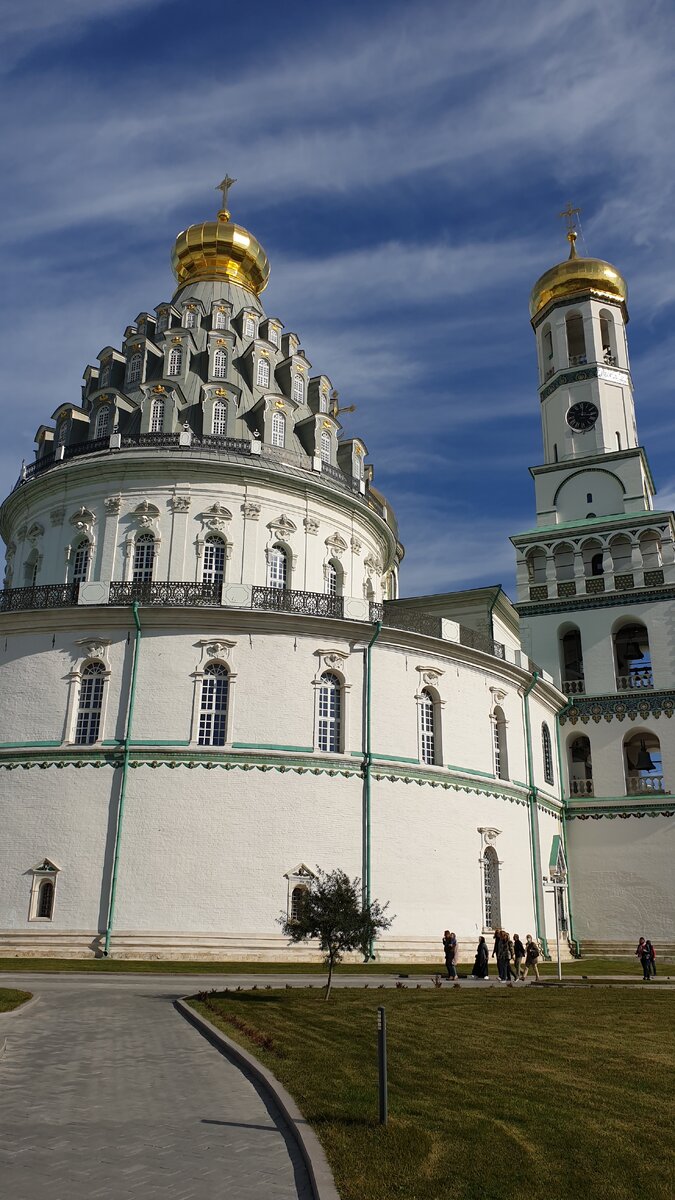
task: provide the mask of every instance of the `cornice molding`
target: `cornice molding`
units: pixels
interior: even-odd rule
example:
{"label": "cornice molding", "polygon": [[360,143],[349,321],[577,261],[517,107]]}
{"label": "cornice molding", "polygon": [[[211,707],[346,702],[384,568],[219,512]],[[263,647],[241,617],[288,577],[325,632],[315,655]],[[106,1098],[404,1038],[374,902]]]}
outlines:
{"label": "cornice molding", "polygon": [[591,720],[598,725],[603,719],[608,723],[615,718],[619,721],[645,719],[651,716],[657,719],[663,715],[671,719],[675,711],[675,690],[663,691],[644,690],[635,692],[584,697],[574,697],[572,705],[561,713],[559,719],[562,727],[568,722],[572,725],[579,723],[588,724]]}
{"label": "cornice molding", "polygon": [[649,589],[633,589],[622,592],[610,592],[587,595],[576,595],[569,598],[558,598],[548,601],[519,601],[515,607],[521,618],[549,614],[569,614],[577,610],[585,610],[633,605],[639,603],[652,603],[656,601],[669,601],[675,599],[675,587],[664,585],[657,590]]}

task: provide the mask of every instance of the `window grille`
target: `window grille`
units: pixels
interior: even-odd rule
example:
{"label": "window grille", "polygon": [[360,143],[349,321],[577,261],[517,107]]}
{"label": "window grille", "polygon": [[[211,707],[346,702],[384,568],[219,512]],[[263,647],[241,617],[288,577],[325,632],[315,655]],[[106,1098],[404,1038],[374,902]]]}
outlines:
{"label": "window grille", "polygon": [[483,860],[484,919],[484,928],[489,929],[498,929],[501,924],[500,901],[499,863],[495,848],[490,846],[485,849]]}
{"label": "window grille", "polygon": [[227,319],[226,312],[222,309],[215,309],[213,316],[213,330],[222,330],[227,328]]}
{"label": "window grille", "polygon": [[181,347],[174,347],[171,351],[169,356],[168,373],[169,376],[175,376],[179,375],[182,369],[183,352]]}
{"label": "window grille", "polygon": [[162,432],[164,423],[165,403],[164,398],[156,398],[152,401],[150,420],[150,432]]}
{"label": "window grille", "polygon": [[151,534],[142,534],[136,539],[133,564],[132,581],[137,583],[152,582],[153,574],[155,552],[155,537]]}
{"label": "window grille", "polygon": [[225,436],[227,432],[227,403],[222,401],[218,401],[214,404],[213,411],[213,434]]}
{"label": "window grille", "polygon": [[271,442],[273,446],[283,447],[285,443],[285,429],[286,423],[285,416],[278,411],[273,413],[272,422],[272,431]]}
{"label": "window grille", "polygon": [[420,758],[422,762],[433,765],[435,761],[435,707],[433,699],[428,689],[423,689],[419,703]]}
{"label": "window grille", "polygon": [[506,724],[503,712],[500,708],[496,708],[493,715],[494,761],[494,771],[497,778],[508,779],[508,764],[506,740]]}
{"label": "window grille", "polygon": [[362,481],[364,476],[364,464],[362,454],[355,453],[354,458],[354,475],[357,480]]}
{"label": "window grille", "polygon": [[318,748],[323,751],[336,753],[340,751],[341,731],[341,687],[340,680],[333,673],[324,673],[321,677],[318,700],[318,721],[317,740]]}
{"label": "window grille", "polygon": [[82,539],[76,546],[73,562],[72,577],[72,582],[75,584],[86,582],[89,568],[90,552],[90,544],[87,539]]}
{"label": "window grille", "polygon": [[321,432],[320,445],[320,457],[323,462],[330,463],[331,457],[331,435],[326,431]]}
{"label": "window grille", "polygon": [[189,329],[196,327],[196,311],[189,309],[185,309],[183,313],[183,327]]}
{"label": "window grille", "polygon": [[79,703],[76,723],[75,744],[81,745],[92,744],[98,741],[100,736],[104,686],[105,668],[102,662],[92,662],[83,670],[80,683]]}
{"label": "window grille", "polygon": [[287,558],[286,553],[280,545],[274,545],[271,550],[268,557],[268,572],[267,587],[283,590],[287,587]]}
{"label": "window grille", "polygon": [[256,385],[262,387],[268,387],[270,382],[270,366],[268,361],[261,357],[258,361],[257,366]]}
{"label": "window grille", "polygon": [[291,895],[290,918],[291,921],[300,921],[306,901],[308,889],[301,885],[294,887]]}
{"label": "window grille", "polygon": [[99,380],[99,387],[104,388],[109,386],[111,377],[111,364],[109,361],[101,365]]}
{"label": "window grille", "polygon": [[551,737],[549,728],[547,724],[543,722],[542,729],[542,746],[544,773],[545,781],[550,784],[554,784],[554,776]]}
{"label": "window grille", "polygon": [[142,353],[138,352],[131,355],[128,363],[127,378],[127,384],[133,384],[139,382],[141,378],[143,357]]}
{"label": "window grille", "polygon": [[169,315],[167,311],[163,309],[158,316],[156,327],[156,333],[161,334],[167,330],[169,323]]}
{"label": "window grille", "polygon": [[224,579],[225,555],[225,543],[220,537],[209,535],[206,540],[204,546],[204,551],[202,581],[206,583],[222,584]]}
{"label": "window grille", "polygon": [[221,746],[225,744],[229,677],[226,667],[217,663],[211,663],[205,669],[201,685],[198,744],[202,745]]}
{"label": "window grille", "polygon": [[249,316],[246,316],[243,326],[244,337],[255,337],[256,331],[256,324],[253,318]]}
{"label": "window grille", "polygon": [[325,572],[325,593],[331,595],[338,595],[338,572],[336,567],[331,561],[327,566]]}
{"label": "window grille", "polygon": [[108,404],[104,404],[99,409],[96,417],[94,435],[96,438],[104,436],[108,434],[110,425],[111,409]]}
{"label": "window grille", "polygon": [[328,413],[328,398],[327,393],[322,390],[320,393],[319,406],[319,411],[322,413]]}
{"label": "window grille", "polygon": [[54,892],[54,885],[52,881],[48,880],[43,880],[40,885],[38,894],[37,917],[45,919],[51,919],[53,914]]}
{"label": "window grille", "polygon": [[56,442],[58,446],[64,445],[67,439],[69,421],[64,419],[58,423]]}
{"label": "window grille", "polygon": [[293,386],[292,395],[294,400],[299,403],[304,403],[304,378],[299,374],[295,374],[293,381]]}
{"label": "window grille", "polygon": [[227,370],[227,354],[225,350],[220,349],[215,352],[213,359],[213,374],[215,379],[222,379],[226,378]]}
{"label": "window grille", "polygon": [[268,326],[268,341],[277,348],[279,344],[279,334],[278,329],[274,326]]}

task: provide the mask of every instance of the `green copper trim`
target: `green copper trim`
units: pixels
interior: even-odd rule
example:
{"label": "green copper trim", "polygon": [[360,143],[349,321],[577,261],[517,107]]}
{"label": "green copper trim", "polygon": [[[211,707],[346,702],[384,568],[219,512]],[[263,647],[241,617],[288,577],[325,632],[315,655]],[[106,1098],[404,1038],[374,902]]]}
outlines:
{"label": "green copper trim", "polygon": [[495,773],[481,771],[476,769],[472,769],[452,764],[446,764],[448,770],[456,771],[468,775],[473,775],[483,777],[489,779],[496,779]]}
{"label": "green copper trim", "polygon": [[236,742],[232,743],[232,750],[267,750],[284,752],[307,753],[311,753],[315,750],[313,746],[297,746],[277,744],[251,743],[245,743]]}
{"label": "green copper trim", "polygon": [[63,746],[65,743],[60,740],[48,740],[44,741],[24,742],[16,742],[0,743],[0,750],[7,749],[19,749],[46,748],[54,748]]}
{"label": "green copper trim", "polygon": [[[419,759],[399,756],[388,755],[373,751],[371,756],[373,760],[382,761],[400,762],[415,765],[419,763]],[[363,751],[350,751],[352,757],[363,758]]]}
{"label": "green copper trim", "polygon": [[[365,699],[366,703],[365,724],[365,744],[362,767],[363,776],[364,806],[364,895],[365,906],[369,908],[371,900],[371,781],[372,759],[371,732],[372,700],[372,649],[382,630],[382,621],[376,621],[373,634],[366,648],[364,666],[366,678]],[[369,961],[374,958],[373,940],[371,936],[367,953]]]}
{"label": "green copper trim", "polygon": [[122,831],[130,757],[131,735],[134,710],[141,632],[141,626],[138,613],[138,601],[132,601],[132,612],[135,628],[130,686],[122,766],[122,774],[116,823],[112,875],[108,914],[103,953],[105,957],[109,957],[115,909]]}
{"label": "green copper trim", "polygon": [[523,694],[523,706],[525,722],[527,768],[528,774],[528,804],[531,856],[531,867],[537,937],[542,944],[547,957],[549,956],[548,945],[541,919],[541,909],[543,900],[542,879],[538,838],[538,828],[535,823],[535,811],[537,803],[537,790],[534,780],[529,703],[529,695],[539,679],[539,673],[535,669],[531,680]]}

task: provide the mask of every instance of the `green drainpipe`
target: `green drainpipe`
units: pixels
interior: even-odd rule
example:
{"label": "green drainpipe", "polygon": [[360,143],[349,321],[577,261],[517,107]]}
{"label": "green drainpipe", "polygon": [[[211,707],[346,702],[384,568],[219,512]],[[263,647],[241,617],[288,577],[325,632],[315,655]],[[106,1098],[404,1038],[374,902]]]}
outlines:
{"label": "green drainpipe", "polygon": [[567,905],[569,920],[569,941],[573,944],[575,957],[581,957],[581,949],[579,941],[575,938],[571,899],[571,894],[569,880],[569,861],[567,851],[565,803],[562,790],[564,777],[560,732],[560,721],[562,717],[573,704],[573,699],[569,698],[556,717],[556,731],[558,766],[561,795],[563,802],[563,809],[561,822],[562,836],[565,860],[568,865],[567,882]]}
{"label": "green drainpipe", "polygon": [[[371,899],[371,774],[372,756],[371,733],[371,654],[372,648],[381,633],[382,621],[376,621],[373,635],[366,649],[366,692],[365,751],[363,765],[365,813],[364,892],[365,905],[369,907]],[[368,959],[373,959],[373,942],[371,938],[368,950]]]}
{"label": "green drainpipe", "polygon": [[531,739],[531,729],[528,698],[530,693],[539,679],[539,672],[535,670],[531,681],[523,694],[528,776],[528,798],[532,877],[535,911],[536,933],[544,948],[545,954],[549,957],[547,940],[542,930],[541,912],[539,898],[540,879],[538,877],[538,866],[537,841],[534,817],[537,791],[534,782]]}
{"label": "green drainpipe", "polygon": [[494,643],[494,631],[493,612],[499,597],[502,591],[502,586],[497,584],[497,589],[494,597],[489,607],[488,614],[490,638]]}
{"label": "green drainpipe", "polygon": [[141,628],[138,612],[138,602],[134,600],[132,607],[135,629],[129,699],[123,754],[122,776],[116,826],[111,886],[106,932],[103,955],[109,957],[114,916],[117,886],[122,826],[124,811],[130,752],[132,723],[133,718]]}

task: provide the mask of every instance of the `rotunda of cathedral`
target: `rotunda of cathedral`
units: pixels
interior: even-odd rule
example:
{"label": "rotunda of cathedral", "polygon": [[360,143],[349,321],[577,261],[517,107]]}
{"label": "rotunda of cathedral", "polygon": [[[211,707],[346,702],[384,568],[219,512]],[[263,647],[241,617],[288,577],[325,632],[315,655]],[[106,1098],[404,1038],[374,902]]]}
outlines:
{"label": "rotunda of cathedral", "polygon": [[[455,929],[464,954],[472,956],[477,937],[501,926],[555,939],[553,899],[541,877],[565,864],[556,715],[566,698],[521,650],[516,612],[500,587],[401,599],[398,573],[404,555],[392,506],[374,485],[375,470],[363,439],[345,434],[334,382],[314,368],[298,336],[261,305],[271,266],[256,237],[231,220],[226,179],[219,213],[179,234],[171,257],[177,289],[151,312],[143,312],[85,369],[81,397],[60,405],[36,432],[36,455],[0,508],[0,531],[7,546],[4,589],[0,595],[0,660],[4,701],[0,718],[0,952],[11,955],[263,959],[311,957],[311,950],[287,945],[277,921],[295,911],[317,866],[360,876],[366,896],[388,901],[395,921],[375,947],[376,958],[404,961],[438,956],[443,928]],[[564,896],[557,925],[568,933]]]}

